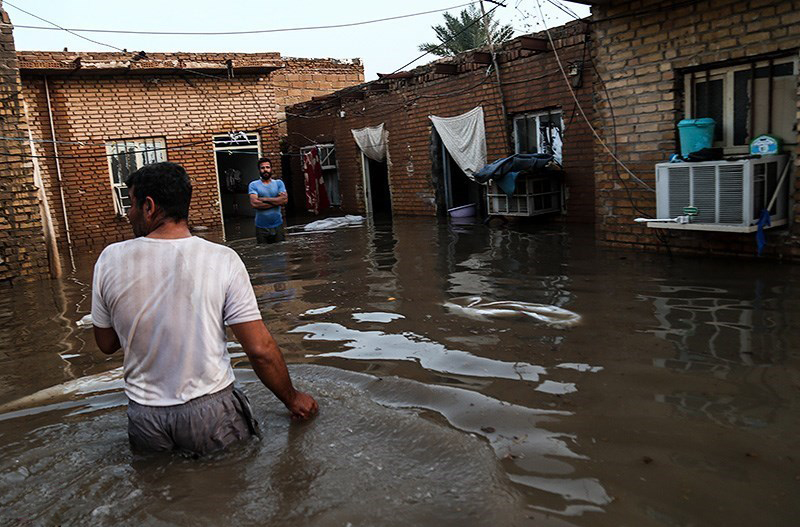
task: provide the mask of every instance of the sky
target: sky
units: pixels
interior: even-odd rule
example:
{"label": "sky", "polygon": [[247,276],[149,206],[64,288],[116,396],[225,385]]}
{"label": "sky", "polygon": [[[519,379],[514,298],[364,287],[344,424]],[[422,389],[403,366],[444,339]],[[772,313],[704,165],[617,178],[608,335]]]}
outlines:
{"label": "sky", "polygon": [[[61,50],[66,47],[71,51],[115,51],[112,47],[89,42],[62,30],[24,29],[19,25],[53,26],[20,11],[15,6],[65,28],[189,32],[241,31],[343,24],[449,8],[451,14],[457,14],[469,0],[406,0],[402,2],[341,0],[307,0],[303,1],[237,0],[231,3],[214,0],[139,0],[132,2],[101,0],[13,0],[2,2],[15,27],[14,36],[17,50]],[[416,47],[423,42],[437,42],[431,26],[443,22],[443,12],[436,12],[408,18],[343,28],[281,32],[252,35],[198,36],[165,36],[106,33],[80,33],[87,38],[129,51],[164,52],[278,52],[285,57],[360,59],[364,62],[366,80],[376,79],[378,73],[391,73],[422,54]],[[498,20],[515,28],[515,36],[545,29],[536,0],[503,0],[506,6],[496,10]],[[561,0],[540,0],[546,26],[551,27],[573,20],[556,3],[582,17],[589,16],[589,6]],[[429,62],[437,57],[429,55],[403,69]],[[484,3],[487,10],[495,6],[488,1]]]}

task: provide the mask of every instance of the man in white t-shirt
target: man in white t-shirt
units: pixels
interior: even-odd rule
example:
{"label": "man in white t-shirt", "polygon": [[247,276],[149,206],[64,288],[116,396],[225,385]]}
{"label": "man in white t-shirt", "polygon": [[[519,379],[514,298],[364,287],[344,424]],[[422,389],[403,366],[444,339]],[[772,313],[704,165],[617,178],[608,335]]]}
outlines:
{"label": "man in white t-shirt", "polygon": [[294,390],[283,356],[263,322],[245,266],[233,249],[191,236],[187,222],[192,186],[182,166],[166,162],[145,166],[127,177],[131,205],[128,216],[136,238],[107,246],[96,262],[93,280],[92,311],[95,338],[99,348],[108,355],[123,348],[125,389],[128,400],[128,435],[134,451],[180,451],[202,455],[259,433],[246,396],[233,386],[234,376],[227,351],[225,325],[232,329],[261,381],[284,403],[295,419],[308,419],[318,411],[317,403],[310,395]]}

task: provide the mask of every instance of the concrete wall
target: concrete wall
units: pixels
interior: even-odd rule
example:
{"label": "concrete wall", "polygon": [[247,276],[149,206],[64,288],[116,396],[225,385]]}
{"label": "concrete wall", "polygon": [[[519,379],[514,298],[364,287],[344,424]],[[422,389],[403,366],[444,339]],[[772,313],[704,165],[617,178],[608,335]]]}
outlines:
{"label": "concrete wall", "polygon": [[[0,143],[0,283],[43,278],[48,275],[49,266],[40,210],[40,205],[31,161],[28,143],[3,139]],[[19,73],[10,18],[0,7],[0,135],[9,138],[19,138],[28,136],[24,116]]]}
{"label": "concrete wall", "polygon": [[[46,52],[22,52],[23,75],[22,79],[33,136],[50,140],[50,129],[44,79],[47,75],[56,134],[61,162],[62,190],[57,180],[53,144],[41,143],[40,155],[51,156],[41,161],[41,169],[53,213],[58,240],[63,245],[66,238],[62,217],[60,189],[64,194],[72,242],[76,250],[87,248],[98,250],[108,244],[131,236],[128,220],[115,214],[105,142],[146,137],[166,138],[167,160],[183,164],[195,185],[189,223],[214,228],[221,226],[217,178],[211,135],[238,130],[253,130],[264,127],[260,133],[262,154],[272,157],[279,173],[280,140],[286,127],[281,119],[284,106],[302,94],[327,92],[363,81],[363,68],[359,62],[347,63],[322,59],[283,61],[286,68],[267,73],[236,73],[232,79],[220,78],[225,73],[214,72],[214,77],[170,70],[142,72],[61,72],[47,69]],[[60,58],[64,53],[53,53],[53,58]]]}
{"label": "concrete wall", "polygon": [[[615,144],[612,114],[615,118],[619,158],[639,177],[653,188],[655,184],[654,164],[667,160],[677,149],[675,125],[684,116],[683,73],[689,68],[757,57],[782,50],[792,50],[795,55],[800,47],[800,2],[710,0],[691,2],[629,1],[611,1],[593,8],[593,37],[597,43],[593,56],[608,91],[608,100],[601,91],[596,99],[597,127],[608,146]],[[637,184],[619,167],[619,177],[614,162],[598,144],[595,166],[597,181],[597,232],[599,242],[615,246],[664,250],[667,243],[674,251],[726,255],[752,256],[756,253],[755,234],[727,234],[712,232],[660,231],[664,235],[659,241],[654,230],[631,222],[635,217],[655,213],[655,195]],[[764,253],[775,258],[800,258],[800,225],[795,221],[792,226],[768,230],[769,245]],[[795,216],[800,210],[800,185],[793,176],[791,189]],[[784,108],[800,119],[800,106]],[[799,152],[795,144],[788,148]],[[798,84],[798,101],[800,105],[800,88]]]}
{"label": "concrete wall", "polygon": [[[484,108],[488,158],[492,161],[513,153],[506,137],[513,114],[561,108],[566,126],[563,153],[568,195],[566,220],[591,223],[594,219],[593,144],[590,130],[575,111],[575,105],[557,65],[552,51],[540,52],[524,50],[518,40],[507,44],[498,54],[508,117],[501,116],[500,100],[494,74],[487,75],[487,65],[471,62],[469,53],[454,58],[459,73],[452,75],[437,74],[424,67],[413,70],[411,78],[391,80],[385,92],[372,91],[375,82],[363,87],[367,94],[363,99],[344,98],[340,101],[311,103],[291,107],[290,112],[302,116],[288,118],[289,142],[293,152],[307,144],[333,142],[336,146],[342,206],[346,212],[361,213],[365,211],[360,153],[351,135],[351,130],[384,122],[388,131],[389,171],[393,213],[404,215],[435,215],[442,199],[437,193],[436,181],[438,153],[432,151],[432,127],[428,115],[447,117],[463,113],[479,105]],[[553,30],[557,49],[564,64],[588,60],[590,43],[585,41],[586,28],[585,23],[578,22]],[[591,117],[594,87],[592,71],[583,68],[583,86],[578,91],[579,100]],[[295,188],[302,188],[302,176],[299,160],[295,158],[292,169]],[[295,193],[296,205],[303,207],[303,197]]]}

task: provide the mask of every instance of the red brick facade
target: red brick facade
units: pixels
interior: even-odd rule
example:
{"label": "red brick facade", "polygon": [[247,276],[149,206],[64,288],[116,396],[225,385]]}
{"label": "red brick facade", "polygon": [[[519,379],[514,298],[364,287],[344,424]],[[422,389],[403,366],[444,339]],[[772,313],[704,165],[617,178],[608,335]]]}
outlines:
{"label": "red brick facade", "polygon": [[[743,59],[757,59],[782,50],[797,55],[800,44],[800,2],[708,0],[694,2],[630,1],[611,0],[592,7],[592,33],[596,44],[593,57],[608,90],[609,100],[599,94],[596,100],[597,128],[608,145],[615,143],[612,111],[615,118],[619,158],[639,177],[652,187],[655,183],[654,164],[665,161],[677,150],[676,123],[684,116],[683,73],[694,67],[721,65]],[[664,250],[667,243],[673,251],[726,255],[752,256],[756,253],[755,234],[660,230],[664,236],[659,240],[654,229],[632,222],[640,213],[655,214],[655,195],[639,186],[620,168],[621,177],[617,177],[613,162],[598,144],[596,151],[597,234],[600,242],[615,246]],[[800,226],[796,223],[768,231],[769,242],[765,253],[773,257],[800,259]],[[800,213],[800,181],[791,177],[794,214]],[[800,122],[800,83],[796,106],[784,108]],[[633,204],[624,191],[625,184],[631,189]],[[799,152],[796,139],[788,149]]]}
{"label": "red brick facade", "polygon": [[[289,143],[293,150],[312,143],[335,143],[342,207],[346,212],[361,213],[365,210],[360,153],[350,130],[384,123],[388,134],[389,176],[393,213],[403,215],[432,215],[437,213],[436,185],[432,175],[437,154],[432,151],[432,127],[429,115],[448,117],[465,113],[479,104],[484,109],[488,160],[492,161],[513,154],[507,136],[513,115],[549,109],[561,109],[565,125],[563,155],[568,193],[566,220],[590,223],[594,219],[593,144],[591,132],[575,109],[575,105],[557,65],[552,51],[535,51],[524,49],[523,39],[515,39],[497,53],[508,116],[502,116],[500,100],[494,73],[487,74],[487,64],[476,62],[473,54],[466,53],[444,62],[456,64],[456,74],[435,73],[431,65],[413,69],[408,78],[374,81],[356,89],[339,92],[340,98],[327,98],[291,107],[290,112],[303,116],[288,118]],[[557,29],[554,33],[556,47],[563,62],[577,64],[589,57],[586,24],[577,22]],[[582,85],[578,90],[579,99],[590,115],[593,107],[593,75],[584,67]],[[303,188],[299,161],[296,157],[293,167],[294,188]],[[295,192],[296,204],[302,206],[303,196]]]}
{"label": "red brick facade", "polygon": [[218,229],[221,224],[218,183],[211,136],[235,131],[260,131],[262,154],[278,158],[285,127],[281,117],[286,104],[311,94],[318,95],[363,81],[363,68],[358,61],[345,62],[322,59],[282,59],[278,53],[248,54],[152,54],[145,57],[116,53],[19,52],[24,96],[28,104],[29,122],[33,137],[47,141],[51,138],[45,83],[47,79],[62,173],[61,189],[58,182],[52,142],[38,144],[38,154],[46,157],[39,160],[60,244],[66,240],[60,196],[63,191],[72,243],[76,250],[87,248],[100,249],[106,244],[130,237],[128,221],[115,213],[108,162],[105,145],[109,141],[140,138],[162,138],[166,141],[167,159],[184,165],[193,179],[194,193],[189,222]]}
{"label": "red brick facade", "polygon": [[[29,157],[22,157],[31,152],[27,142],[4,140],[0,142],[0,210],[0,283],[46,277],[48,273],[48,258],[37,186],[35,184],[33,165]],[[0,9],[0,65],[2,72],[0,79],[0,134],[4,137],[25,138],[27,129],[24,117],[24,108],[11,23],[6,12]]]}

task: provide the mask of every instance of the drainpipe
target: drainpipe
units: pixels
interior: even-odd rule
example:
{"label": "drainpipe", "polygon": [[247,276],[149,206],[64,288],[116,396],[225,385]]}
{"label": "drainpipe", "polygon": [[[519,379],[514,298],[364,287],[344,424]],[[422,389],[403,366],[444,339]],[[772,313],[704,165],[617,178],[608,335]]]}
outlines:
{"label": "drainpipe", "polygon": [[514,153],[514,147],[511,140],[507,120],[507,113],[504,95],[502,85],[499,66],[497,60],[493,41],[488,20],[487,18],[483,0],[480,0],[480,6],[484,25],[492,59],[492,63],[495,70],[502,115],[503,128],[505,133],[506,143],[510,153]]}
{"label": "drainpipe", "polygon": [[60,278],[62,274],[61,262],[56,241],[55,232],[53,226],[49,203],[43,184],[39,162],[30,124],[30,118],[28,108],[27,101],[23,99],[23,106],[26,122],[28,125],[28,132],[29,146],[32,156],[34,183],[38,190],[37,191],[39,202],[40,214],[42,218],[43,229],[48,251],[51,278]]}
{"label": "drainpipe", "polygon": [[56,139],[53,116],[51,105],[51,100],[49,92],[49,87],[47,77],[43,75],[48,111],[49,121],[51,133],[51,137],[54,153],[57,177],[64,224],[73,273],[76,270],[73,249],[69,227],[68,217],[66,209],[63,187],[62,175],[58,150],[58,144]]}

